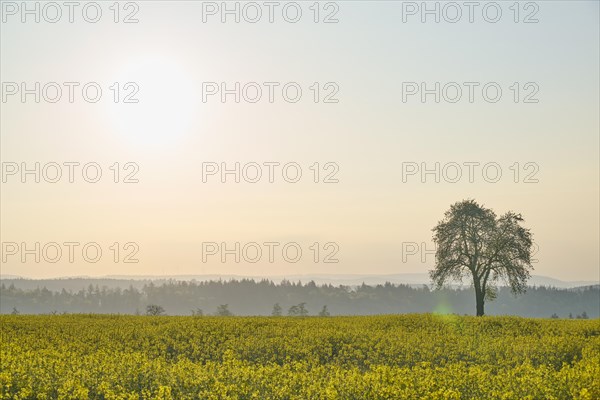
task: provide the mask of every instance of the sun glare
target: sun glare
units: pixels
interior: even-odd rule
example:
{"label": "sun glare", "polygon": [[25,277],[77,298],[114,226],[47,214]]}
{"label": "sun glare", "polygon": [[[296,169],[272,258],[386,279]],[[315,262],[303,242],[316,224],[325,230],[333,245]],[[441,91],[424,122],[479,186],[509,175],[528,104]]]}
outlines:
{"label": "sun glare", "polygon": [[110,112],[112,121],[118,135],[138,146],[161,146],[177,144],[189,132],[196,108],[196,98],[193,84],[189,75],[186,70],[181,64],[162,58],[147,58],[128,64],[124,67],[111,87],[111,95],[114,99],[110,104]]}

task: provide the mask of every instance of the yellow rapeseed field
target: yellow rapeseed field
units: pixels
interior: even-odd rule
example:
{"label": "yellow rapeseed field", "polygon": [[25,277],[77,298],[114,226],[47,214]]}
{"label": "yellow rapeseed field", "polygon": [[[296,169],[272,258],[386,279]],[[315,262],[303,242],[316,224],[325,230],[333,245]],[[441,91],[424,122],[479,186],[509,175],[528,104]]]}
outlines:
{"label": "yellow rapeseed field", "polygon": [[548,320],[511,317],[468,317],[428,315],[351,317],[169,317],[86,315],[0,316],[1,338],[0,399],[346,399],[350,400],[405,399],[600,399],[600,320]]}

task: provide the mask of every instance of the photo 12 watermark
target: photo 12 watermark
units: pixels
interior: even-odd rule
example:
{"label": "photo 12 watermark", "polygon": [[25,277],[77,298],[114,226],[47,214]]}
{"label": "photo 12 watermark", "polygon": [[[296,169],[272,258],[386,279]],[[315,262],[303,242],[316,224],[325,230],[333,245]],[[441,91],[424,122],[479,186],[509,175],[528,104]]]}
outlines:
{"label": "photo 12 watermark", "polygon": [[340,183],[338,176],[341,167],[335,162],[315,162],[311,164],[302,164],[298,162],[262,161],[264,162],[202,162],[202,183],[214,182],[227,183],[297,183],[303,181],[309,181],[315,183]]}
{"label": "photo 12 watermark", "polygon": [[115,162],[111,164],[102,164],[94,161],[84,162],[75,161],[49,162],[16,162],[10,161],[1,163],[1,183],[78,183],[82,182],[87,183],[97,183],[101,181],[110,181],[114,183],[139,183],[138,175],[140,168],[136,162]]}
{"label": "photo 12 watermark", "polygon": [[88,242],[69,241],[65,242],[17,242],[7,241],[1,243],[1,255],[2,263],[14,262],[21,263],[35,262],[36,263],[49,263],[53,264],[58,262],[79,263],[84,262],[93,264],[107,259],[115,263],[139,263],[138,254],[141,247],[135,242],[124,242],[126,243],[115,242],[102,244],[94,241]]}
{"label": "photo 12 watermark", "polygon": [[222,23],[250,24],[265,23],[272,24],[277,23],[296,24],[302,21],[306,21],[314,23],[333,24],[339,23],[340,3],[328,1],[301,1],[297,2],[291,1],[282,2],[276,1],[265,1],[261,2],[251,1],[205,1],[201,2],[202,12],[201,20],[203,24],[212,23]]}
{"label": "photo 12 watermark", "polygon": [[[436,257],[437,247],[435,243],[418,242],[409,241],[401,243],[401,251],[402,263],[415,262],[432,264],[436,264]],[[532,264],[540,262],[538,259],[533,257],[534,256],[539,253],[539,246],[536,242],[532,243],[531,254],[533,256],[530,261]]]}
{"label": "photo 12 watermark", "polygon": [[414,182],[427,183],[498,183],[502,181],[517,183],[540,183],[538,175],[541,167],[535,162],[515,162],[509,165],[494,161],[480,162],[476,161],[424,162],[407,161],[401,163],[402,175],[402,183]]}
{"label": "photo 12 watermark", "polygon": [[202,82],[202,103],[209,103],[297,103],[304,99],[316,103],[334,104],[339,102],[338,94],[340,90],[339,84],[335,82],[313,82],[306,84],[292,81],[282,82],[273,81],[263,82]]}
{"label": "photo 12 watermark", "polygon": [[463,23],[473,24],[478,23],[496,24],[502,21],[509,21],[514,23],[535,24],[540,22],[539,18],[540,6],[538,2],[524,1],[503,1],[499,2],[489,1],[484,2],[474,1],[464,1],[460,2],[452,1],[401,1],[402,23],[416,22],[424,24],[431,23],[446,23],[450,24]]}
{"label": "photo 12 watermark", "polygon": [[316,263],[339,263],[338,254],[340,250],[340,246],[335,242],[324,242],[326,243],[315,242],[308,244],[304,243],[302,244],[294,241],[288,242],[269,241],[267,242],[202,242],[202,262],[239,263],[256,263],[260,262],[277,263],[290,263],[295,264],[302,260],[307,260]]}
{"label": "photo 12 watermark", "polygon": [[23,82],[2,81],[1,86],[1,99],[2,103],[93,103],[99,103],[104,98],[115,103],[139,103],[137,95],[140,90],[140,86],[135,82],[114,82],[104,85],[94,81],[82,82],[73,81],[65,82]]}
{"label": "photo 12 watermark", "polygon": [[402,82],[401,99],[402,103],[447,103],[451,104],[460,103],[483,103],[494,104],[499,102],[504,99],[515,103],[536,104],[540,102],[538,95],[540,91],[540,86],[535,82],[513,82],[509,85],[492,81],[484,82],[471,81],[465,82],[442,82],[438,81],[434,82],[410,82],[406,81]]}
{"label": "photo 12 watermark", "polygon": [[95,24],[106,20],[114,23],[135,24],[139,23],[140,2],[126,1],[89,1],[84,2],[74,1],[4,1],[0,2],[1,20],[3,24],[16,23],[22,24],[33,23],[42,23],[53,24],[66,23],[70,24],[83,22],[84,23]]}

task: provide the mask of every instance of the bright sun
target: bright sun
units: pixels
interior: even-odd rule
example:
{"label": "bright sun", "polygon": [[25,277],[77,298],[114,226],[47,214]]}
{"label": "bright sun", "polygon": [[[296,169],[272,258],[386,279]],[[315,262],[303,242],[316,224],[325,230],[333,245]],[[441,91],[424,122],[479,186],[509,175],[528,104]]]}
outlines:
{"label": "bright sun", "polygon": [[[110,94],[117,103],[111,101],[110,112],[113,123],[120,136],[131,141],[138,146],[162,146],[174,143],[188,132],[193,121],[195,111],[197,110],[194,86],[190,76],[182,66],[174,62],[160,58],[147,58],[128,65],[121,71],[117,80],[118,88],[114,84]],[[137,99],[137,103],[131,102]],[[118,95],[118,99],[113,96]]]}

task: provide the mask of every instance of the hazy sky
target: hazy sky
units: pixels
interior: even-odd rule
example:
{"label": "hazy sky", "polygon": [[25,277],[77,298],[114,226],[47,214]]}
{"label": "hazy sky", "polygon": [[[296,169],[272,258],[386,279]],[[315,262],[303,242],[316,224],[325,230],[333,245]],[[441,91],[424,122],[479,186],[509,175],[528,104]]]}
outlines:
{"label": "hazy sky", "polygon": [[[21,11],[21,2],[2,2],[1,36],[1,153],[3,176],[1,199],[2,273],[34,277],[129,274],[213,274],[276,275],[314,273],[363,274],[425,272],[433,266],[433,255],[421,259],[422,242],[431,250],[431,230],[452,203],[470,197],[501,214],[510,210],[522,213],[537,242],[535,273],[567,280],[599,280],[599,3],[595,1],[539,1],[512,7],[513,2],[479,2],[469,23],[469,10],[439,3],[440,23],[433,14],[421,15],[421,2],[361,1],[280,3],[274,7],[272,24],[265,3],[239,3],[240,23],[221,11],[221,2],[157,1],[122,3],[117,17],[111,2],[99,2],[101,19],[93,24],[97,7],[81,1],[69,23],[69,9],[39,5],[40,21]],[[232,169],[240,162],[240,184],[233,175],[202,175],[214,167]],[[22,183],[22,168],[34,169],[40,162],[40,184],[31,172]],[[98,166],[103,174],[96,184],[85,181],[81,167],[89,162],[85,177],[93,181]],[[239,243],[240,263],[222,249],[233,249]],[[439,183],[434,172],[421,176],[422,169],[434,170],[439,162]],[[40,103],[35,103],[35,83],[40,82]],[[235,83],[240,82],[240,103],[235,103]],[[221,82],[230,93],[221,102]],[[263,177],[253,184],[256,173],[258,163]],[[73,183],[68,182],[69,164],[74,169]],[[103,92],[98,101],[92,104],[98,86]],[[440,103],[435,102],[436,81],[439,85]],[[136,263],[122,262],[131,252]],[[62,177],[55,179],[57,163],[61,167]],[[22,103],[22,90],[33,90]],[[298,87],[303,91],[297,102],[293,102]],[[421,89],[431,91],[422,102]],[[293,182],[299,167],[302,174],[297,183]],[[263,96],[253,104],[259,87]],[[454,103],[458,87],[463,96]],[[127,16],[138,23],[122,23]],[[497,87],[503,92],[494,103]],[[463,176],[455,179],[458,164]],[[103,254],[95,263],[96,248]],[[469,164],[475,173],[469,182]]]}

